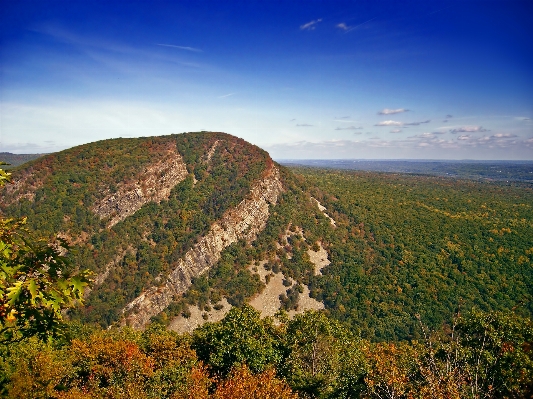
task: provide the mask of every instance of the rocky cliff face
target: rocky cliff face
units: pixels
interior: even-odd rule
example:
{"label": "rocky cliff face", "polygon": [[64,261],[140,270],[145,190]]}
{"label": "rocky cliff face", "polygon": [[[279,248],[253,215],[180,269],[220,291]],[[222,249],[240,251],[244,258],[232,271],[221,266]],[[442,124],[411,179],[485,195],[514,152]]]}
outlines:
{"label": "rocky cliff face", "polygon": [[33,178],[33,167],[31,167],[21,176],[13,181],[12,184],[9,184],[4,187],[4,192],[5,194],[3,200],[5,206],[18,202],[23,199],[27,199],[31,202],[33,202],[35,198],[35,191],[42,185],[42,181],[37,179]]}
{"label": "rocky cliff face", "polygon": [[110,218],[107,227],[110,228],[120,221],[133,214],[137,211],[145,204],[152,201],[158,203],[162,200],[169,197],[171,189],[186,178],[188,172],[185,164],[181,156],[171,144],[169,143],[166,155],[155,163],[147,167],[138,182],[132,184],[119,186],[117,192],[108,194],[103,200],[95,205],[92,209],[101,219]]}
{"label": "rocky cliff face", "polygon": [[253,185],[248,196],[237,206],[225,212],[222,218],[213,224],[206,235],[180,259],[177,266],[169,275],[166,282],[160,286],[150,288],[125,307],[124,311],[127,323],[136,328],[142,328],[151,318],[165,309],[172,301],[174,296],[185,292],[190,285],[192,279],[204,273],[220,259],[220,254],[225,248],[241,239],[253,241],[264,228],[269,216],[269,204],[275,204],[283,188],[280,179],[279,170],[272,164],[262,179]]}

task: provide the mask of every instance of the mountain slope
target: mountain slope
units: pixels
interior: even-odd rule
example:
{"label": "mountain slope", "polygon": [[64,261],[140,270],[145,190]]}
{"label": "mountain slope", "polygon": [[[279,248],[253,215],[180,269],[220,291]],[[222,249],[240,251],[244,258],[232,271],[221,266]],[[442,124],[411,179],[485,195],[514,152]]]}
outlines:
{"label": "mountain slope", "polygon": [[139,327],[144,325],[154,316],[161,312],[171,303],[174,296],[183,293],[190,287],[193,278],[197,277],[204,273],[220,259],[222,250],[239,240],[253,241],[264,228],[269,217],[269,204],[276,204],[278,196],[282,190],[282,185],[279,179],[279,170],[272,164],[265,172],[265,176],[253,185],[248,196],[237,206],[226,211],[220,219],[211,225],[209,230],[185,255],[171,272],[163,286],[153,286],[126,306],[125,311],[132,311],[128,319],[132,326]]}
{"label": "mountain slope", "polygon": [[1,209],[6,216],[27,216],[31,228],[46,236],[59,232],[75,244],[71,257],[79,267],[96,271],[95,283],[87,298],[87,306],[72,313],[72,317],[106,326],[123,322],[141,328],[151,320],[161,321],[180,331],[187,331],[204,322],[221,319],[230,307],[250,303],[270,316],[281,308],[291,315],[306,308],[321,309],[350,325],[363,336],[377,341],[419,338],[420,323],[437,328],[457,311],[475,306],[487,311],[513,309],[529,317],[533,312],[533,191],[528,188],[432,177],[309,169],[288,169],[275,164],[265,151],[227,134],[202,132],[149,138],[107,140],[77,147],[38,159],[14,170],[14,183],[3,191]]}
{"label": "mountain slope", "polygon": [[[45,157],[15,171],[15,183],[4,190],[3,213],[13,216],[29,216],[31,227],[45,236],[57,231],[77,244],[75,260],[81,267],[88,267],[98,273],[95,286],[89,297],[83,318],[109,323],[118,319],[125,305],[151,286],[158,287],[167,277],[180,287],[171,290],[164,302],[168,305],[177,292],[187,287],[191,279],[216,262],[221,249],[242,238],[252,239],[264,226],[268,213],[268,203],[274,203],[281,188],[279,172],[266,152],[237,138],[221,133],[193,133],[154,138],[118,139],[88,144]],[[182,283],[175,270],[185,263],[190,270]],[[209,247],[221,238],[227,241],[216,250]],[[254,228],[247,230],[253,220]]]}

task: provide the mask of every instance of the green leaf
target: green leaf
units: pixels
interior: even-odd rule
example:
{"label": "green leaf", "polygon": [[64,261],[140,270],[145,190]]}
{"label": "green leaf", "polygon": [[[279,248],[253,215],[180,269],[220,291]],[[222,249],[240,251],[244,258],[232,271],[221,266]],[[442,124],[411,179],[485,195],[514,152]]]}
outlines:
{"label": "green leaf", "polygon": [[10,259],[11,253],[11,245],[8,244],[2,241],[0,241],[0,255],[6,259]]}
{"label": "green leaf", "polygon": [[70,284],[73,288],[73,292],[83,292],[84,289],[88,284],[87,280],[83,277],[79,276],[75,276],[70,279]]}
{"label": "green leaf", "polygon": [[38,291],[38,286],[35,280],[34,279],[30,279],[28,283],[28,290],[30,291],[31,297],[31,301],[32,305],[35,305],[35,300],[40,297],[40,295]]}
{"label": "green leaf", "polygon": [[7,289],[8,293],[7,296],[9,305],[13,305],[16,303],[20,296],[23,290],[23,281],[17,281],[12,286]]}

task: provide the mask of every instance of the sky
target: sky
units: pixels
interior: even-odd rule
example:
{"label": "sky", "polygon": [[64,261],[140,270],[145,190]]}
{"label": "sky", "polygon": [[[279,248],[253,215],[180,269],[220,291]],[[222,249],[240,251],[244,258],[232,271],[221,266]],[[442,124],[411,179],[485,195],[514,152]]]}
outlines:
{"label": "sky", "polygon": [[533,0],[316,1],[220,1],[0,0],[0,152],[27,153],[48,153],[107,138],[148,136],[195,131],[221,131],[238,136],[269,151],[273,159],[440,159],[533,160]]}

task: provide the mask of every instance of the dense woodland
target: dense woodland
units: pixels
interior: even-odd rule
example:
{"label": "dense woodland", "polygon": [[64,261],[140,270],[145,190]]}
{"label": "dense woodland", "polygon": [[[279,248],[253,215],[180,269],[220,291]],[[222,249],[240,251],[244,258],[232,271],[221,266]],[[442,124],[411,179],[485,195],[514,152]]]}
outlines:
{"label": "dense woodland", "polygon": [[233,308],[221,322],[204,324],[190,335],[179,335],[156,323],[141,332],[126,328],[105,330],[87,325],[69,324],[61,337],[46,342],[31,339],[1,347],[0,388],[3,396],[14,398],[214,398],[223,399],[347,398],[524,398],[533,396],[533,356],[532,352],[533,328],[531,321],[510,313],[485,313],[476,311],[454,318],[449,325],[432,334],[427,331],[423,339],[413,341],[372,343],[359,337],[353,330],[321,313],[309,312],[275,324],[271,318],[261,319],[257,311],[246,305],[241,308]]}
{"label": "dense woodland", "polygon": [[[87,397],[257,398],[418,397],[466,398],[527,397],[533,388],[533,302],[533,192],[531,187],[429,176],[280,167],[284,191],[271,211],[266,227],[253,242],[240,241],[224,249],[220,261],[163,311],[144,332],[117,327],[123,306],[148,287],[157,283],[226,210],[240,202],[271,161],[267,153],[232,136],[218,133],[192,133],[164,137],[106,140],[51,154],[14,169],[13,178],[35,194],[35,199],[3,197],[0,259],[13,274],[2,277],[2,303],[8,304],[20,298],[4,283],[22,281],[17,261],[30,267],[25,275],[32,281],[43,275],[50,277],[46,290],[59,278],[71,290],[51,297],[65,295],[63,305],[43,310],[34,303],[39,296],[28,286],[28,296],[21,306],[29,306],[39,324],[29,324],[16,313],[0,312],[3,324],[1,380],[2,393],[10,397],[76,398]],[[110,228],[90,211],[94,203],[126,181],[135,181],[150,162],[157,158],[171,139],[188,167],[189,176],[174,188],[168,200],[144,205],[138,212]],[[264,289],[264,284],[249,266],[264,260],[266,269],[297,282],[281,298],[282,310],[275,319],[263,319],[245,303]],[[221,322],[205,324],[189,336],[165,330],[172,317],[188,314],[189,307],[216,308],[224,296],[234,308]],[[288,321],[284,310],[295,309],[304,283],[327,308],[321,313],[306,313]],[[316,276],[307,249],[325,247],[331,263]],[[90,274],[99,275],[112,263],[107,279],[84,298],[80,295]],[[316,198],[335,221],[334,227],[311,198]],[[30,245],[30,237],[45,237],[51,244]],[[205,155],[217,139],[219,143],[209,164]],[[83,300],[85,304],[66,311],[61,310]],[[65,274],[49,273],[64,266]]]}

